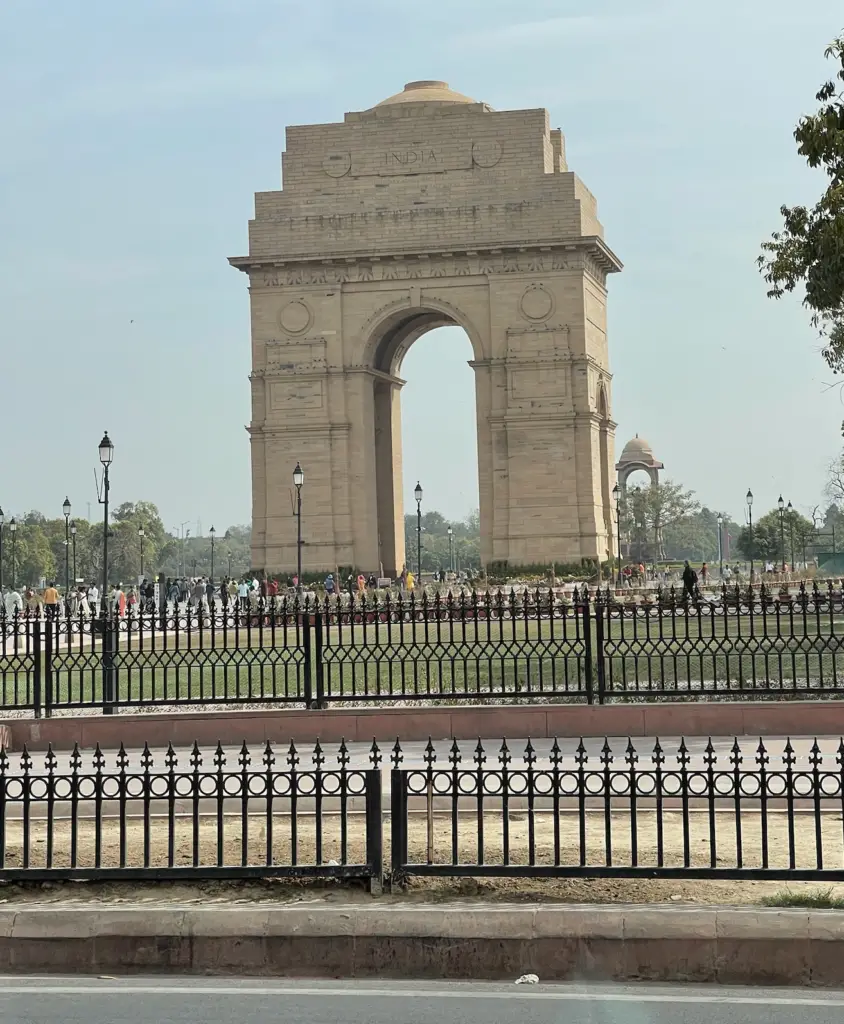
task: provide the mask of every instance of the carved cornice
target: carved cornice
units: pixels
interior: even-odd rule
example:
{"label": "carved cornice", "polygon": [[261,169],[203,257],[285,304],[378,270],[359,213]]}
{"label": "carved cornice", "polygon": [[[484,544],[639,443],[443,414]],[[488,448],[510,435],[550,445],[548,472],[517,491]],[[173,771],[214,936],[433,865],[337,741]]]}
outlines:
{"label": "carved cornice", "polygon": [[592,236],[561,243],[524,246],[505,246],[475,250],[412,252],[374,257],[369,253],[334,259],[306,258],[280,259],[276,257],[230,257],[230,265],[252,275],[252,287],[294,287],[302,285],[336,285],[394,280],[435,279],[522,273],[535,275],[550,272],[572,270],[586,271],[603,286],[607,273],[621,271],[622,264],[600,238]]}

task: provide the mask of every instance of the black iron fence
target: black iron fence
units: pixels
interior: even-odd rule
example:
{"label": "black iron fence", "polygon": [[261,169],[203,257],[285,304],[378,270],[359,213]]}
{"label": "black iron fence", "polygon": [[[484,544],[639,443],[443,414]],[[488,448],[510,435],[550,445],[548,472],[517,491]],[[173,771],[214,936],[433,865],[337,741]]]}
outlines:
{"label": "black iron fence", "polygon": [[330,755],[318,743],[312,750],[236,749],[143,751],[48,753],[37,756],[0,752],[0,880],[94,879],[235,879],[273,877],[360,879],[379,887],[387,864],[393,885],[413,876],[658,877],[844,880],[844,741],[822,750],[817,741],[788,741],[778,749],[739,741],[613,746],[581,741],[577,744],[506,742],[486,750],[482,744],[394,748],[386,765],[377,746],[350,750],[344,742]]}
{"label": "black iron fence", "polygon": [[277,754],[269,744],[253,754],[245,745],[238,751],[226,752],[219,745],[209,756],[196,746],[179,756],[172,748],[155,756],[147,749],[129,754],[122,746],[110,763],[99,747],[84,755],[77,749],[62,759],[50,749],[39,763],[25,750],[19,756],[0,751],[0,878],[8,880],[89,879],[253,878],[278,876],[380,879],[382,873],[380,756],[375,749],[371,765],[353,768],[344,743],[330,763],[318,743],[306,765],[293,746]]}
{"label": "black iron fence", "polygon": [[816,740],[800,757],[789,740],[778,757],[761,742],[747,751],[737,740],[719,753],[710,741],[696,754],[682,741],[670,751],[657,740],[652,749],[638,751],[630,741],[619,751],[604,741],[599,753],[589,754],[583,742],[566,753],[555,740],[547,750],[528,743],[520,755],[514,756],[505,740],[498,752],[488,754],[481,743],[466,760],[455,742],[442,766],[430,741],[420,767],[401,767],[401,753],[394,755],[391,777],[391,855],[393,880],[416,875],[756,878],[844,880],[844,740],[835,753],[823,755]]}
{"label": "black iron fence", "polygon": [[208,704],[290,704],[318,708],[344,702],[499,700],[553,699],[592,702],[633,699],[703,699],[837,695],[843,691],[844,595],[830,584],[785,591],[724,589],[712,599],[687,598],[673,590],[656,592],[651,600],[619,601],[610,592],[577,590],[569,599],[554,591],[521,590],[383,599],[269,599],[246,607],[174,609],[158,613],[43,619],[38,615],[0,618],[0,708],[32,710],[37,716],[58,710],[101,706],[105,712],[132,706]]}

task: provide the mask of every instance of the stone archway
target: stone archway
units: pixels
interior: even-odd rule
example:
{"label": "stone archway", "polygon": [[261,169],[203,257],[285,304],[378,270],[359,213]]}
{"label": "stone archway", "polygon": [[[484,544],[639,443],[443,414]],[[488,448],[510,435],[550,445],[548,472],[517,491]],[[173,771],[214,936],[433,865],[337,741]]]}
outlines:
{"label": "stone archway", "polygon": [[290,570],[296,563],[296,525],[289,499],[290,473],[298,460],[306,473],[303,509],[304,565],[314,571],[347,565],[393,573],[403,562],[400,417],[401,359],[414,340],[435,327],[454,323],[465,329],[474,350],[482,561],[517,565],[602,559],[614,549],[609,481],[614,459],[606,330],[606,275],[621,266],[604,243],[593,197],[566,167],[561,132],[550,130],[544,110],[496,112],[439,84],[422,81],[368,110],[347,114],[343,123],[289,128],[283,161],[284,191],[257,194],[248,256],[230,260],[250,276],[253,366],[252,377],[253,563],[269,572]]}

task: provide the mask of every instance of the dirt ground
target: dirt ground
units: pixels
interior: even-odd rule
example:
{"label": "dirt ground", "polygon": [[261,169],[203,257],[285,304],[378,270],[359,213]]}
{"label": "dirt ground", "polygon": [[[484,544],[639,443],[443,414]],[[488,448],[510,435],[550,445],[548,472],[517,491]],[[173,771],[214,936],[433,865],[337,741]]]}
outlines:
{"label": "dirt ground", "polygon": [[[844,883],[731,880],[596,878],[411,878],[404,887],[382,898],[423,901],[455,899],[539,902],[753,904],[786,888],[794,892],[832,888],[832,896],[844,899]],[[0,889],[0,904],[30,901],[168,902],[339,901],[370,899],[362,883],[269,880],[258,882],[81,883],[77,882],[7,884]],[[290,864],[293,850],[289,816],[273,817],[269,837],[266,817],[248,817],[246,844],[248,864]],[[191,865],[195,851],[200,865],[218,863],[216,818],[199,817],[195,837],[192,818],[175,819],[171,860],[177,866]],[[821,844],[826,868],[844,867],[844,836],[841,815],[827,815],[821,819]],[[795,817],[794,854],[796,867],[817,867],[815,817],[805,814]],[[736,867],[735,816],[718,812],[714,819],[716,868]],[[691,865],[708,866],[711,861],[710,820],[706,812],[690,814],[688,840]],[[790,860],[787,816],[773,812],[768,817],[769,866],[786,868]],[[607,863],[606,824],[603,814],[586,815],[585,860],[594,866]],[[642,811],[636,820],[637,863],[644,867],[657,865],[655,814]],[[581,853],[579,819],[573,814],[559,818],[559,863],[577,866]],[[628,814],[611,815],[612,864],[620,866],[632,864],[631,820]],[[666,866],[683,864],[684,835],[681,814],[664,814],[663,858]],[[554,865],[554,817],[537,813],[534,822],[534,863]],[[509,862],[515,865],[528,863],[530,822],[527,815],[511,815],[509,822]],[[759,815],[745,815],[742,821],[743,866],[761,866],[762,835]],[[484,816],[484,863],[502,864],[504,851],[502,815],[493,813]],[[456,838],[459,862],[477,863],[477,817],[465,815],[459,818]],[[451,817],[436,815],[432,822],[432,858],[435,863],[452,863]],[[164,867],[171,858],[167,819],[153,819],[150,830],[149,863]],[[113,868],[120,864],[120,833],[117,821],[106,820],[100,834],[100,865]],[[240,817],[226,817],[223,830],[222,864],[241,864],[242,838]],[[427,818],[422,815],[409,818],[409,861],[426,863],[429,841]],[[349,816],[346,839],[346,863],[365,863],[364,818]],[[325,818],[322,839],[322,862],[343,861],[339,817]],[[132,818],[125,828],[124,864],[144,864],[143,823]],[[313,818],[298,822],[296,851],[299,864],[314,864],[317,837]],[[77,833],[77,864],[82,867],[95,864],[96,833],[93,820],[82,820]],[[70,865],[70,822],[60,821],[54,825],[52,853],[54,867]],[[46,821],[31,822],[30,867],[45,866],[47,847]],[[21,823],[7,820],[5,842],[7,868],[23,863]],[[389,827],[384,834],[384,864],[390,870]]]}

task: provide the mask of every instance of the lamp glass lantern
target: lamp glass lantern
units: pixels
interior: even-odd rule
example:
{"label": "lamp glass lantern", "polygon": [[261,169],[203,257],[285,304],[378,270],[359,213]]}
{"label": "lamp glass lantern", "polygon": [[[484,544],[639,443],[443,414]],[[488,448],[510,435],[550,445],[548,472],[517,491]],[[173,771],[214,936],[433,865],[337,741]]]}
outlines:
{"label": "lamp glass lantern", "polygon": [[754,496],[749,488],[746,495],[746,503],[748,508],[752,508]]}
{"label": "lamp glass lantern", "polygon": [[420,482],[418,482],[414,490],[414,495],[417,505],[421,503],[423,496],[423,490]]}
{"label": "lamp glass lantern", "polygon": [[64,516],[67,520],[70,517],[72,508],[71,503],[67,495],[62,506]]}
{"label": "lamp glass lantern", "polygon": [[114,447],[113,443],[109,437],[106,431],[98,447],[100,462],[105,468],[112,463],[114,454]]}
{"label": "lamp glass lantern", "polygon": [[293,482],[295,487],[300,488],[303,486],[304,480],[304,474],[298,461],[293,472]]}

